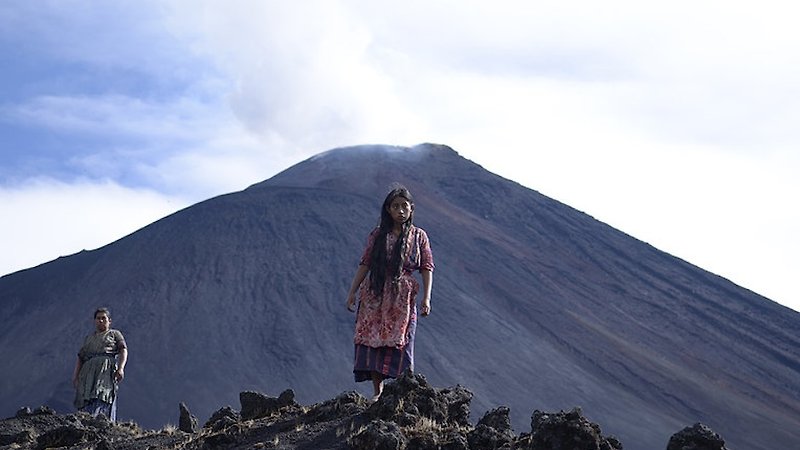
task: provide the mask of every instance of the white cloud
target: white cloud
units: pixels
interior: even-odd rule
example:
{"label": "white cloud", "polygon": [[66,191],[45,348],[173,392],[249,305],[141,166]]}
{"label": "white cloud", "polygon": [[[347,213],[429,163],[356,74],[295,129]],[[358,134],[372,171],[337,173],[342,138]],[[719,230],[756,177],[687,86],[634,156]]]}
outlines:
{"label": "white cloud", "polygon": [[128,96],[113,95],[89,97],[37,97],[23,104],[4,108],[2,112],[7,121],[67,135],[93,138],[99,143],[68,153],[66,149],[60,150],[62,162],[84,176],[99,180],[108,178],[134,186],[146,186],[172,194],[200,200],[208,196],[240,189],[266,178],[294,162],[273,152],[292,147],[286,143],[268,136],[257,136],[245,130],[223,105],[202,102],[191,96],[162,100],[147,100]]}
{"label": "white cloud", "polygon": [[[409,145],[427,141],[448,144],[486,168],[571,205],[660,248],[781,302],[800,302],[800,291],[786,281],[800,266],[794,233],[800,222],[790,206],[798,194],[800,95],[800,40],[792,4],[766,1],[757,6],[727,2],[542,2],[414,1],[404,2],[315,1],[296,3],[273,1],[182,1],[139,10],[129,3],[130,15],[110,6],[72,24],[66,40],[75,51],[58,48],[63,58],[112,68],[140,66],[153,79],[168,79],[158,92],[181,91],[167,96],[130,93],[40,96],[18,106],[16,117],[86,134],[119,139],[100,152],[74,157],[73,165],[95,176],[134,177],[140,184],[195,200],[246,187],[312,154],[338,146],[366,143]],[[116,33],[123,36],[121,56],[108,55],[112,46],[101,43]],[[108,21],[96,36],[75,31],[101,19]],[[114,16],[133,18],[120,23]]]}
{"label": "white cloud", "polygon": [[290,6],[279,2],[234,2],[223,5],[212,2],[186,4],[172,12],[171,20],[199,53],[205,54],[234,81],[235,87],[229,94],[230,108],[249,131],[262,136],[276,137],[297,147],[306,149],[300,157],[332,147],[357,143],[366,129],[370,132],[386,130],[398,128],[398,120],[383,120],[400,117],[405,121],[415,122],[414,113],[407,111],[394,89],[392,77],[365,57],[372,42],[368,24],[359,21],[337,3],[321,1]]}
{"label": "white cloud", "polygon": [[559,199],[643,241],[781,303],[800,309],[800,302],[791,281],[800,268],[800,242],[792,237],[791,229],[800,225],[800,214],[792,205],[799,192],[795,174],[798,166],[796,159],[769,160],[750,154],[736,154],[713,148],[689,148],[677,145],[659,146],[651,143],[647,153],[623,153],[611,163],[599,159],[589,160],[586,169],[576,171],[556,188]]}
{"label": "white cloud", "polygon": [[276,136],[254,136],[234,123],[229,125],[230,129],[216,129],[216,135],[204,142],[197,142],[194,146],[185,148],[181,151],[150,164],[141,164],[134,169],[149,185],[160,186],[167,192],[183,192],[198,200],[243,189],[251,185],[262,181],[297,162],[296,155],[306,153],[308,149],[300,149]]}
{"label": "white cloud", "polygon": [[0,254],[0,274],[10,273],[83,250],[99,248],[188,205],[185,199],[166,196],[150,190],[138,190],[122,187],[112,181],[98,182],[88,181],[68,184],[48,179],[38,179],[27,182],[24,186],[0,189],[0,216],[4,218],[0,223],[0,237],[3,250]]}
{"label": "white cloud", "polygon": [[207,133],[212,118],[207,116],[209,108],[190,98],[185,98],[174,101],[165,101],[149,102],[140,98],[118,95],[72,97],[60,96],[44,96],[33,98],[24,103],[4,108],[3,112],[6,120],[19,122],[31,126],[39,126],[67,133],[78,133],[86,135],[111,137],[118,139],[161,140],[167,137],[170,141],[191,140],[196,139],[198,133]]}

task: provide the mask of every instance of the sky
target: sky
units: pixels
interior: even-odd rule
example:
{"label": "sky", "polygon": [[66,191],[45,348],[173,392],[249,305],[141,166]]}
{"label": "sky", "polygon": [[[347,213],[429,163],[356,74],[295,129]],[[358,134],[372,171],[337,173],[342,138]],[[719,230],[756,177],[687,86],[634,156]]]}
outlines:
{"label": "sky", "polygon": [[794,280],[800,271],[800,211],[797,206],[800,181],[800,7],[789,1],[604,1],[384,1],[328,0],[286,1],[10,0],[0,2],[0,274],[7,274],[77,252],[102,247],[164,216],[211,197],[244,189],[318,153],[337,147],[364,144],[414,145],[426,142],[445,144],[486,169],[567,204],[660,249],[799,311],[800,287]]}

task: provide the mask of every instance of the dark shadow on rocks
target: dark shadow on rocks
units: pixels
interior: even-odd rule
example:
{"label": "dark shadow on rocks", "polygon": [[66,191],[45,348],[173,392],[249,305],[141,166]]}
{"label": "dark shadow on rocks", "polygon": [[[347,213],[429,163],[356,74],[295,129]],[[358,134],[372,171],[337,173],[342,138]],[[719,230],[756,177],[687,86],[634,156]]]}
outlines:
{"label": "dark shadow on rocks", "polygon": [[24,430],[16,433],[0,434],[0,446],[14,445],[21,446],[29,443],[35,441],[35,436],[32,431],[28,430]]}
{"label": "dark shadow on rocks", "polygon": [[91,431],[86,428],[72,425],[66,425],[49,431],[41,435],[37,438],[36,445],[36,450],[43,450],[48,448],[61,447],[69,447],[90,441],[95,441],[100,439],[100,435],[95,432]]}

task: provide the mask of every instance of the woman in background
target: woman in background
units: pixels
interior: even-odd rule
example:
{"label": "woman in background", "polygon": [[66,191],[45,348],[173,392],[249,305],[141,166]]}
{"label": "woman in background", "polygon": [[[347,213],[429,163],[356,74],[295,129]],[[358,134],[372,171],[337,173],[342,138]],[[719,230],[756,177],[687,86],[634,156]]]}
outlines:
{"label": "woman in background", "polygon": [[[421,309],[422,316],[427,316],[431,310],[431,296],[433,260],[428,237],[424,230],[413,225],[413,198],[406,187],[398,187],[388,194],[382,206],[380,225],[369,234],[367,245],[348,293],[347,306],[350,311],[355,310],[357,291],[359,298],[354,339],[355,347],[354,377],[356,382],[372,380],[375,400],[381,395],[385,378],[395,378],[407,369],[414,370],[414,340],[417,318],[416,296],[419,290],[419,284],[412,274],[416,270],[420,271],[423,283]],[[368,273],[370,278],[365,282]]]}
{"label": "woman in background", "polygon": [[75,406],[79,411],[87,412],[95,416],[103,414],[112,422],[116,420],[116,408],[117,386],[124,378],[124,372],[128,354],[126,343],[121,332],[110,328],[111,324],[110,311],[106,308],[99,308],[94,312],[95,332],[87,336],[79,352],[73,376],[73,385],[76,389]]}

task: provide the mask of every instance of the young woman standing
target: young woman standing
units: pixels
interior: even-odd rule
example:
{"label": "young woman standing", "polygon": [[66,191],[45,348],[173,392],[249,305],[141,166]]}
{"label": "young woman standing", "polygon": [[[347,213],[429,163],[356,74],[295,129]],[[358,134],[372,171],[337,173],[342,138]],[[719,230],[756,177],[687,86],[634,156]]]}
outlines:
{"label": "young woman standing", "polygon": [[[417,319],[416,297],[419,291],[419,284],[412,274],[417,269],[421,274],[423,284],[422,289],[421,314],[426,317],[431,311],[432,274],[434,265],[428,237],[425,231],[413,225],[414,202],[410,192],[404,187],[397,187],[387,195],[381,209],[380,225],[369,234],[367,244],[349,291],[347,301],[348,310],[356,311],[354,374],[356,382],[372,380],[375,400],[381,395],[385,378],[395,378],[407,369],[414,370],[414,341]],[[356,296],[359,300],[356,309]]]}

